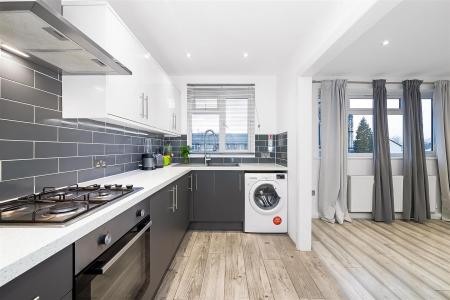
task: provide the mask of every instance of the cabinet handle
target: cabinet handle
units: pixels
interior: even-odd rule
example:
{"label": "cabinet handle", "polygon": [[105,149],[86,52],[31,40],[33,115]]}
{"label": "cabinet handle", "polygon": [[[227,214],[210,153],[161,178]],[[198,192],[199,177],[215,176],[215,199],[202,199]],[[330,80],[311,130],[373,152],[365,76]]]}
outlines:
{"label": "cabinet handle", "polygon": [[174,125],[176,131],[177,129],[177,116],[174,112]]}
{"label": "cabinet handle", "polygon": [[178,185],[175,185],[175,207],[177,211],[178,209]]}
{"label": "cabinet handle", "polygon": [[142,104],[141,109],[142,111],[141,115],[143,119],[145,116],[144,112],[145,110],[145,104],[144,93],[142,93],[140,97],[142,101]]}
{"label": "cabinet handle", "polygon": [[195,174],[196,181],[195,185],[195,189],[198,190],[198,174]]}
{"label": "cabinet handle", "polygon": [[149,117],[149,102],[148,97],[149,99],[148,94],[145,98],[146,106],[146,113],[145,117],[148,121]]}
{"label": "cabinet handle", "polygon": [[188,191],[193,191],[193,174],[190,174],[189,176],[190,180],[190,184],[188,188]]}
{"label": "cabinet handle", "polygon": [[171,208],[172,212],[175,212],[175,189],[174,187],[168,191],[170,192],[168,193],[172,193],[172,206],[169,207],[170,210]]}
{"label": "cabinet handle", "polygon": [[39,300],[40,298],[40,296],[36,296],[36,297],[32,299],[34,300]]}

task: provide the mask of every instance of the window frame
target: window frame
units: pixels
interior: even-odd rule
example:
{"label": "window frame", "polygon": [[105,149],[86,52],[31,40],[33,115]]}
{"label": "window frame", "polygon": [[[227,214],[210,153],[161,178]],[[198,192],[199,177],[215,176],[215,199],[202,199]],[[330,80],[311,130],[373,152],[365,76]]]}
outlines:
{"label": "window frame", "polygon": [[[255,111],[251,111],[256,109],[255,97],[256,93],[255,90],[256,88],[254,84],[245,84],[241,85],[229,85],[230,89],[231,88],[236,87],[253,88],[253,97],[233,96],[226,96],[222,95],[216,96],[195,97],[195,99],[217,99],[217,104],[216,108],[206,108],[201,111],[191,111],[189,107],[189,101],[187,101],[187,116],[188,120],[187,125],[187,144],[192,147],[192,115],[211,114],[215,114],[219,115],[219,131],[216,132],[218,140],[219,148],[215,151],[208,151],[208,154],[215,156],[231,155],[248,156],[254,156],[256,148],[255,144]],[[247,99],[247,120],[248,150],[226,150],[226,99]],[[192,157],[203,156],[204,151],[191,151]],[[218,84],[216,85],[210,85],[211,87],[226,88],[228,85]],[[187,89],[193,86],[188,84]]]}
{"label": "window frame", "polygon": [[[348,118],[350,114],[365,115],[373,115],[373,108],[350,108],[350,99],[373,99],[373,95],[368,93],[362,94],[351,94],[347,97],[346,102],[346,115],[345,132],[348,136]],[[433,99],[432,97],[433,93],[433,90],[421,90],[421,100],[426,99],[431,99],[431,117],[432,151],[425,151],[426,158],[436,158],[436,144],[434,124]],[[387,99],[399,99],[399,108],[388,108],[388,115],[404,115],[403,95],[399,92],[388,92]],[[373,158],[373,153],[361,153],[349,152],[347,146],[347,156],[350,158]],[[403,159],[403,152],[401,153],[390,153],[392,159]],[[372,125],[373,128],[373,122]]]}

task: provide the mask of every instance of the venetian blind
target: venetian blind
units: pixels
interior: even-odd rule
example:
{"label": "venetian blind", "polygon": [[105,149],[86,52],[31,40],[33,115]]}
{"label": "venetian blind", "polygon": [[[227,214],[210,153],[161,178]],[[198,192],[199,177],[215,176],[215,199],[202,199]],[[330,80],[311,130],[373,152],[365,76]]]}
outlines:
{"label": "venetian blind", "polygon": [[188,134],[192,147],[192,152],[204,152],[204,134],[206,130],[211,129],[217,134],[217,141],[208,135],[206,141],[206,146],[208,151],[215,151],[220,153],[239,152],[247,153],[254,152],[255,112],[255,89],[254,85],[188,85],[187,90]]}

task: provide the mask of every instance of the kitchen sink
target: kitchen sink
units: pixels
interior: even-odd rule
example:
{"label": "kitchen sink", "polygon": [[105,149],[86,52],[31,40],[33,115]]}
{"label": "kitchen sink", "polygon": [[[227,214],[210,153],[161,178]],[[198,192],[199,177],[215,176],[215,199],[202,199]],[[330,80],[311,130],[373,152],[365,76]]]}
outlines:
{"label": "kitchen sink", "polygon": [[237,167],[241,164],[237,163],[208,163],[208,166],[213,167]]}

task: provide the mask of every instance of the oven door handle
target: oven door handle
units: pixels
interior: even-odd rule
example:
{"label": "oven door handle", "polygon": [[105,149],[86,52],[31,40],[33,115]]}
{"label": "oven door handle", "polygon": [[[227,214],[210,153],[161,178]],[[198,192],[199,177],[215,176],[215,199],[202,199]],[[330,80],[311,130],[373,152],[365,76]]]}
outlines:
{"label": "oven door handle", "polygon": [[125,245],[108,261],[101,266],[97,267],[90,272],[88,273],[100,274],[98,275],[104,274],[113,266],[115,262],[119,260],[126,251],[148,230],[152,225],[152,221],[150,220],[129,242]]}

